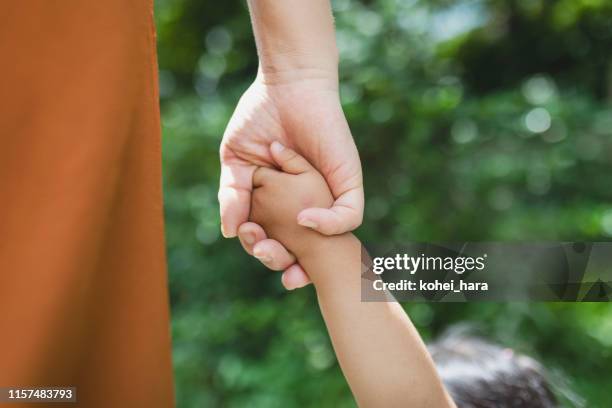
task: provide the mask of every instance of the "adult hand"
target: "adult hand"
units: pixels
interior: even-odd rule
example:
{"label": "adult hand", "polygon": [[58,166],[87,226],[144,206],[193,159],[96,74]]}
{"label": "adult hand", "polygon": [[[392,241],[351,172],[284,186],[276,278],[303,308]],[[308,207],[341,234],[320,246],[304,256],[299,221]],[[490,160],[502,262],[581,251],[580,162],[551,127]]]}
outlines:
{"label": "adult hand", "polygon": [[306,285],[311,281],[293,257],[278,241],[267,238],[264,230],[258,225],[248,221],[251,197],[253,172],[259,166],[276,167],[270,149],[272,142],[276,141],[295,150],[309,160],[325,178],[335,198],[333,208],[308,208],[298,214],[296,222],[326,235],[340,234],[354,229],[361,224],[364,204],[361,166],[358,153],[340,104],[336,79],[321,72],[313,71],[283,78],[259,76],[241,98],[224,134],[220,149],[221,173],[219,196],[223,236],[231,237],[238,235],[245,250],[256,257],[272,270],[285,270],[282,281],[288,290]]}

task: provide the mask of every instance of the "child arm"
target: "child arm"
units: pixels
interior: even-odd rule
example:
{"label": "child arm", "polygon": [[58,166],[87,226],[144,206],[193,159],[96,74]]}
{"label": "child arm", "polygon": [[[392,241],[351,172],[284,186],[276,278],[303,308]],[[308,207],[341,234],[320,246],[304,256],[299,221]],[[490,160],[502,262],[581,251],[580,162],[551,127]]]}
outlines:
{"label": "child arm", "polygon": [[434,365],[421,338],[402,307],[392,299],[378,302],[361,302],[362,245],[353,234],[325,236],[296,224],[296,217],[300,210],[312,206],[329,207],[333,201],[325,180],[307,161],[290,149],[273,147],[271,154],[282,171],[264,168],[255,171],[251,219],[263,226],[269,236],[280,241],[291,250],[311,278],[316,288],[319,304],[339,362],[344,374],[359,405],[365,407],[455,407],[438,376]]}
{"label": "child arm", "polygon": [[[371,282],[362,276],[362,246],[358,239],[351,234],[332,237],[323,237],[315,254],[297,257],[314,282],[320,307],[330,335],[339,363],[359,405],[365,407],[454,407],[438,376],[434,365],[420,336],[404,310],[397,302],[390,298],[386,301],[361,302],[362,280],[367,287],[371,287]],[[364,262],[370,259],[364,251]]]}

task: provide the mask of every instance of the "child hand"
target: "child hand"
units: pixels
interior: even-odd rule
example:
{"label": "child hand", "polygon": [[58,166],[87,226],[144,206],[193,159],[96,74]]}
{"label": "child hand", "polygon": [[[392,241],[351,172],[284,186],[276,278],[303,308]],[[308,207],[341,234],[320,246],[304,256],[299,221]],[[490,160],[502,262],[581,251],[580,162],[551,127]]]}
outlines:
{"label": "child hand", "polygon": [[249,220],[261,225],[269,237],[279,241],[299,259],[305,256],[309,256],[324,239],[322,235],[311,229],[298,225],[297,216],[304,208],[330,208],[333,204],[334,200],[329,188],[322,175],[301,156],[294,151],[277,143],[271,149],[271,154],[281,171],[265,167],[258,168],[253,175],[253,183],[254,189],[252,195],[251,210]]}

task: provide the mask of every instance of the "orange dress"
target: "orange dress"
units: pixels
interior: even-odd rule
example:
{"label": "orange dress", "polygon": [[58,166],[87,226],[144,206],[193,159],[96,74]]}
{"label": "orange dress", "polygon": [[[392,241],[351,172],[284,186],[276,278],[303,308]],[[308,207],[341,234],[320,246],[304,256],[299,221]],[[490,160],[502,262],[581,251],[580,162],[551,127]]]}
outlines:
{"label": "orange dress", "polygon": [[173,399],[166,264],[164,242],[160,160],[160,137],[154,25],[152,17],[152,0],[59,1],[32,0],[3,2],[0,33],[0,387],[76,386],[78,404],[11,404],[6,406],[129,407],[172,407]]}

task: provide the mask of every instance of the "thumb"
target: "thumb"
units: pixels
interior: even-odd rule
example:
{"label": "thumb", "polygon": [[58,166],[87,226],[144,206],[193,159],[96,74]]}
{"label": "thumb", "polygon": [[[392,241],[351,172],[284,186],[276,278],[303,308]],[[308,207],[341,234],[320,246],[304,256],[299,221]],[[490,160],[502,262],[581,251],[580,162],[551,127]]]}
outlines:
{"label": "thumb", "polygon": [[354,230],[361,224],[363,211],[363,188],[359,186],[344,193],[336,200],[331,208],[308,208],[301,211],[297,217],[298,224],[315,230],[325,235],[335,235]]}
{"label": "thumb", "polygon": [[300,174],[314,169],[306,159],[293,150],[286,147],[277,140],[270,145],[270,151],[273,159],[283,172],[291,174]]}

